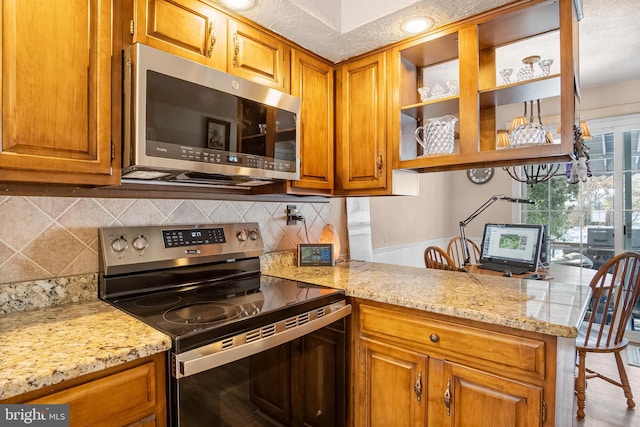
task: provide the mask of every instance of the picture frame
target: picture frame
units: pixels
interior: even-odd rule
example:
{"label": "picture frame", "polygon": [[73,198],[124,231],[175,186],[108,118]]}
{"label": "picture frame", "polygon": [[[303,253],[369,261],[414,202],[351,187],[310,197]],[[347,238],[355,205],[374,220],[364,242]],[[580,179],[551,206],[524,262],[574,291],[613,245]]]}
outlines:
{"label": "picture frame", "polygon": [[206,138],[206,142],[205,146],[210,149],[229,151],[230,131],[230,127],[231,123],[227,121],[211,118],[206,118],[206,130],[205,134]]}

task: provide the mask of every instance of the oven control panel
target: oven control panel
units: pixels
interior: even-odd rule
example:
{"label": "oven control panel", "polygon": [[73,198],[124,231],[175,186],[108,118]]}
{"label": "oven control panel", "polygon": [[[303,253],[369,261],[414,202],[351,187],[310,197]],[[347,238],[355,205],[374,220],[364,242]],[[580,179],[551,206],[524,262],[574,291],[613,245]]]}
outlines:
{"label": "oven control panel", "polygon": [[179,225],[131,227],[112,227],[99,229],[100,251],[100,259],[106,275],[121,274],[129,271],[144,270],[145,266],[150,269],[166,268],[178,265],[188,265],[256,257],[264,254],[264,245],[258,223],[231,223],[223,224]]}
{"label": "oven control panel", "polygon": [[173,247],[198,245],[221,244],[226,243],[224,228],[217,227],[219,228],[200,228],[181,230],[162,230],[162,233],[165,247]]}

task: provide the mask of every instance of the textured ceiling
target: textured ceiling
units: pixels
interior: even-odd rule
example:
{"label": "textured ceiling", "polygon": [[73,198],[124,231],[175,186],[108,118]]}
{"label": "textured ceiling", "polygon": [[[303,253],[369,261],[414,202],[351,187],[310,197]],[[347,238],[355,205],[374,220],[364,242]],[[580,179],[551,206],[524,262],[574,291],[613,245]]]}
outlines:
{"label": "textured ceiling", "polygon": [[[429,16],[440,26],[513,1],[508,0],[279,0],[256,0],[256,6],[240,14],[278,34],[335,63],[409,37],[399,29],[402,21],[415,16]],[[640,8],[637,0],[619,0],[615,2],[606,2],[602,0],[583,0],[584,17],[580,24],[580,71],[582,87],[600,86],[611,83],[640,79]]]}

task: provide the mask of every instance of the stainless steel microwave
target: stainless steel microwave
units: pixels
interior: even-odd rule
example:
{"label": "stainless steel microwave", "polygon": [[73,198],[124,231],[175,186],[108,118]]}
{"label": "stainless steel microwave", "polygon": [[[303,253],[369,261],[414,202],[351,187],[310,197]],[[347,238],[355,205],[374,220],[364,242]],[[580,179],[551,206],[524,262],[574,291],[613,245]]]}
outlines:
{"label": "stainless steel microwave", "polygon": [[174,183],[230,185],[248,187],[269,183],[273,180],[299,180],[299,121],[300,99],[290,95],[141,44],[134,44],[125,51],[123,181],[129,180],[162,181]]}

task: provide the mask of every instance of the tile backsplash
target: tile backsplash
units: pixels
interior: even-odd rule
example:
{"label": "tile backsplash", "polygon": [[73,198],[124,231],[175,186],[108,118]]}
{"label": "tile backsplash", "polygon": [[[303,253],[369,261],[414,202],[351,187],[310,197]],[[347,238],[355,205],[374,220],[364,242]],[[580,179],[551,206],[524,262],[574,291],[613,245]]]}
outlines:
{"label": "tile backsplash", "polygon": [[189,224],[235,222],[259,222],[267,252],[293,249],[302,241],[316,242],[325,223],[340,223],[342,199],[332,199],[324,203],[294,203],[306,219],[306,231],[303,222],[293,226],[286,226],[286,205],[292,203],[235,201],[151,199],[80,198],[7,196],[0,199],[0,296],[3,284],[93,273],[98,272],[98,229],[102,227],[117,226]]}

